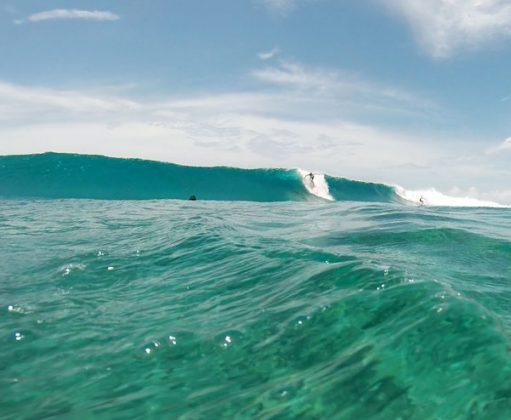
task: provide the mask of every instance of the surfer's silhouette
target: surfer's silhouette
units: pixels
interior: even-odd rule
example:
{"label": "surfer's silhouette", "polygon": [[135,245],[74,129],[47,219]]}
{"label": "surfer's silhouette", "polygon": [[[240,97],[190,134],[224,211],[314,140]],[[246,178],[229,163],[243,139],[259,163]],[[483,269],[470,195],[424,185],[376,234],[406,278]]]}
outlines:
{"label": "surfer's silhouette", "polygon": [[424,205],[425,203],[424,197],[421,195],[420,200],[419,198],[420,205]]}
{"label": "surfer's silhouette", "polygon": [[314,175],[311,171],[309,174],[305,175],[304,179],[308,177],[310,178],[310,183],[313,188],[314,188],[315,184],[314,183]]}

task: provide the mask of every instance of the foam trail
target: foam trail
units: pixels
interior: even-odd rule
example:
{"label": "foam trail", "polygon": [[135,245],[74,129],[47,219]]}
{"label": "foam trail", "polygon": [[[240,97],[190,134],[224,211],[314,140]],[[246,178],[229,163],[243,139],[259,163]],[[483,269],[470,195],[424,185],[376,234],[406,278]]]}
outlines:
{"label": "foam trail", "polygon": [[394,187],[397,194],[402,198],[410,202],[420,205],[430,206],[455,207],[480,207],[503,208],[509,207],[495,202],[480,200],[468,197],[454,197],[446,195],[432,188],[425,190],[408,190],[396,185]]}
{"label": "foam trail", "polygon": [[305,176],[311,172],[300,169],[297,170],[301,177],[304,185],[308,192],[320,198],[331,201],[335,201],[329,191],[329,187],[324,174],[317,173],[313,173],[314,177],[314,181],[312,183],[309,178]]}

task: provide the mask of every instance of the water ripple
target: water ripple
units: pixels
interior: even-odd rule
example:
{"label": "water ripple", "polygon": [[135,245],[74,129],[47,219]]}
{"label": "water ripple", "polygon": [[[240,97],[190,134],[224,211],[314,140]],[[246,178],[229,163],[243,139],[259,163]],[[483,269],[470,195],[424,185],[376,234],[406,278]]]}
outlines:
{"label": "water ripple", "polygon": [[3,311],[0,317],[1,411],[5,418],[41,417],[232,418],[509,418],[511,389],[510,240],[509,214],[506,210],[405,208],[393,204],[328,203],[287,203],[273,204],[161,201],[115,202],[63,200],[53,201],[4,202],[0,208],[0,274],[0,293]]}

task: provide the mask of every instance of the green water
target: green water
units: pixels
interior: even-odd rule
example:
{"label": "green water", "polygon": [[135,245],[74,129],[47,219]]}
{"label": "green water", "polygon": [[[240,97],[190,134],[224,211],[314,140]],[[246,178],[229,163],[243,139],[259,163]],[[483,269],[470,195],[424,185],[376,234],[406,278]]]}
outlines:
{"label": "green water", "polygon": [[[194,194],[201,200],[253,201],[260,202],[291,201],[309,201],[317,198],[306,190],[302,176],[297,170],[266,168],[252,170],[228,167],[193,167],[136,159],[123,159],[98,156],[71,154],[47,153],[43,154],[14,156],[0,156],[0,198],[47,198],[51,199],[72,198],[103,199],[119,200],[126,199],[187,199]],[[392,187],[386,185],[356,181],[344,178],[326,177],[330,188],[331,199],[338,200],[380,202],[403,202]]]}
{"label": "green water", "polygon": [[205,418],[511,419],[511,212],[506,209],[434,209],[388,204],[287,202],[280,203],[156,201],[14,200],[0,202],[0,414],[3,419],[48,418]]}

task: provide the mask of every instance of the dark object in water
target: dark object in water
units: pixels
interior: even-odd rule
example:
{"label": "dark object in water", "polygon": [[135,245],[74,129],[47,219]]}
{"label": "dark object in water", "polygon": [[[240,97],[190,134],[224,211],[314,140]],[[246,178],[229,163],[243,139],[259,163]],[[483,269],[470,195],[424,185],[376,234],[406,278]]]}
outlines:
{"label": "dark object in water", "polygon": [[196,201],[197,199],[195,195],[191,195],[189,198],[189,200]]}

